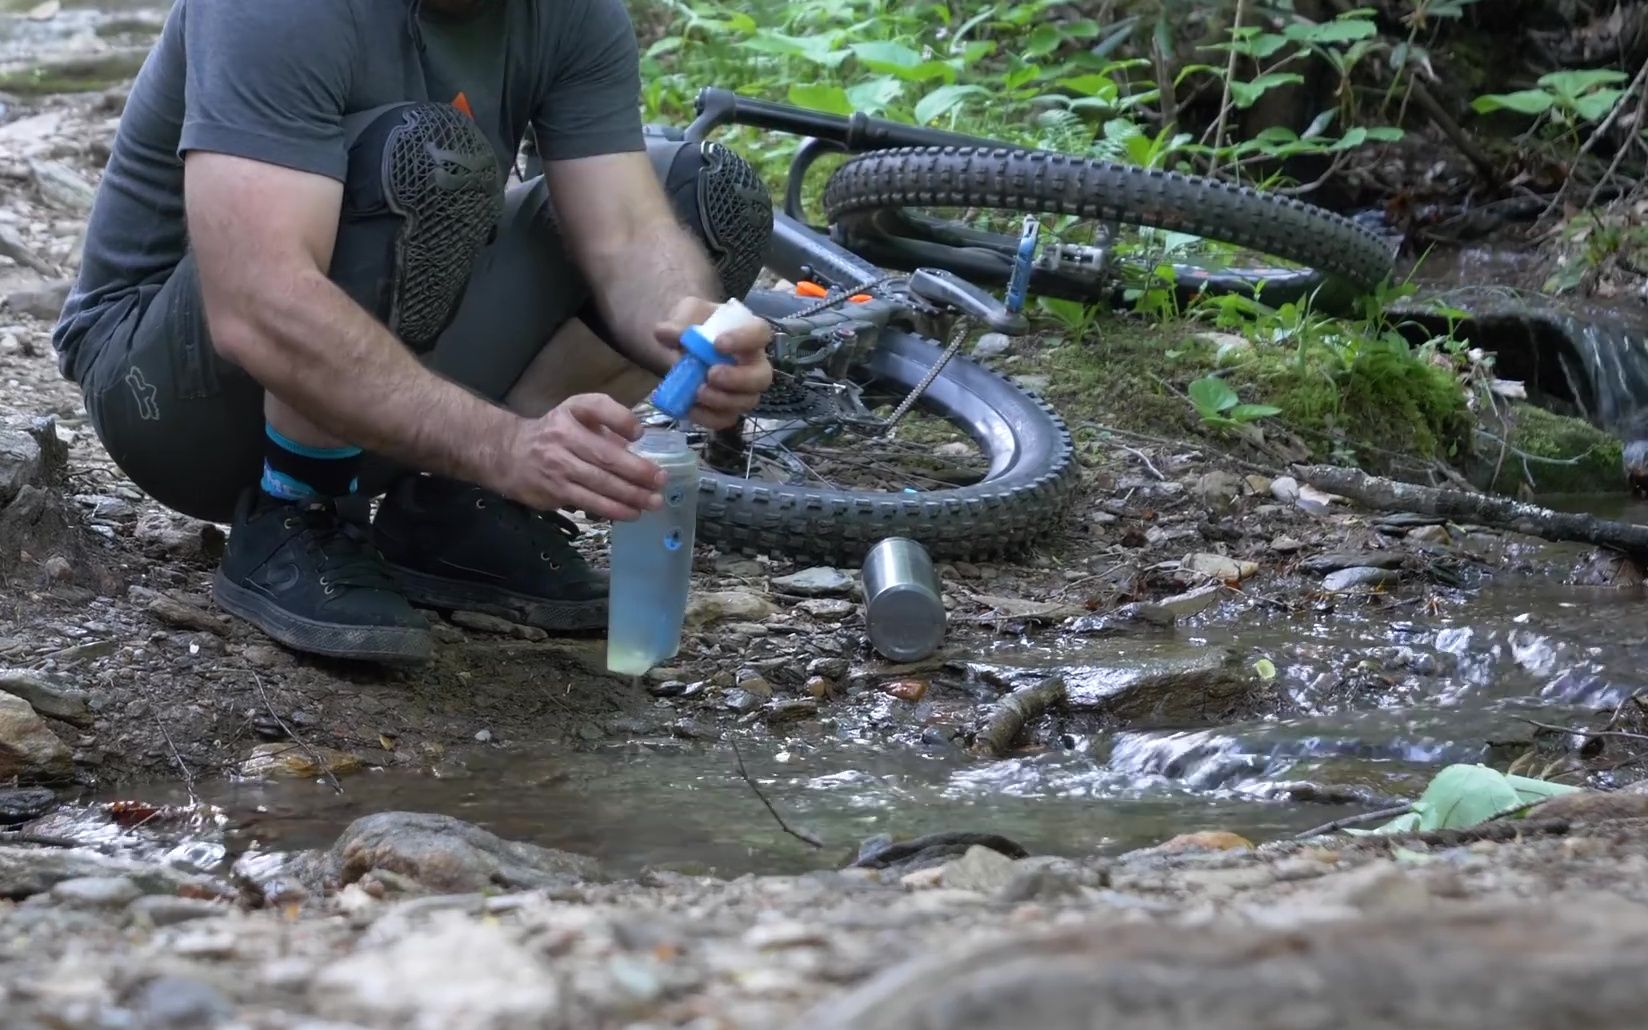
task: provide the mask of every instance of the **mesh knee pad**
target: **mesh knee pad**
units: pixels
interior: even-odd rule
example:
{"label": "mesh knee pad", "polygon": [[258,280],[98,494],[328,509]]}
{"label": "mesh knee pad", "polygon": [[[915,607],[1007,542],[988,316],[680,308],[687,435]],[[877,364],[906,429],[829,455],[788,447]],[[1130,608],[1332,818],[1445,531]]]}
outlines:
{"label": "mesh knee pad", "polygon": [[753,285],[763,265],[766,248],[772,232],[773,218],[770,192],[750,164],[734,152],[711,140],[695,146],[683,146],[671,161],[664,185],[678,216],[696,228],[707,249],[727,296],[742,298]]}
{"label": "mesh knee pad", "polygon": [[446,104],[414,104],[403,109],[387,135],[382,153],[382,177],[386,202],[402,223],[395,240],[395,271],[387,320],[389,328],[413,349],[424,350],[432,345],[454,316],[476,257],[492,236],[502,213],[503,191],[496,153],[482,131],[467,117]]}

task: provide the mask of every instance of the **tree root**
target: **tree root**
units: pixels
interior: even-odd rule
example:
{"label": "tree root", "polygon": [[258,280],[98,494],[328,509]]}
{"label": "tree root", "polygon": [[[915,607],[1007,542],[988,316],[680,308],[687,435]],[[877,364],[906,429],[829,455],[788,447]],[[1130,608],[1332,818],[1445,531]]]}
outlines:
{"label": "tree root", "polygon": [[993,708],[984,727],[977,736],[973,749],[976,754],[988,757],[999,758],[1006,754],[1026,725],[1038,718],[1055,704],[1063,704],[1066,699],[1066,686],[1062,677],[1054,677],[1036,685],[1019,688],[1000,700]]}

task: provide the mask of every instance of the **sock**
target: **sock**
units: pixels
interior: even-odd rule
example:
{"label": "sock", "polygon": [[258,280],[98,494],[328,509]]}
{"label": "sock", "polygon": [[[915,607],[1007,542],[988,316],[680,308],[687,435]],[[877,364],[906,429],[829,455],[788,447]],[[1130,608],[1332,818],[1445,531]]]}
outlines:
{"label": "sock", "polygon": [[294,442],[281,434],[272,426],[266,424],[265,459],[260,487],[264,493],[280,500],[303,501],[333,498],[353,493],[358,487],[357,476],[362,450],[352,446],[329,448],[308,446]]}

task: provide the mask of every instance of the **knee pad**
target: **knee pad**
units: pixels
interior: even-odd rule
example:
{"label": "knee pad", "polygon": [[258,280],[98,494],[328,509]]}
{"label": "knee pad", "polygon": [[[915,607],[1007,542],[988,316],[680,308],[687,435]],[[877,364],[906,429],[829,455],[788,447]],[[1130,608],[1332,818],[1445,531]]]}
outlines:
{"label": "knee pad", "polygon": [[472,120],[447,104],[414,103],[396,106],[376,118],[360,133],[351,151],[345,225],[339,234],[338,250],[349,256],[345,272],[353,270],[355,283],[340,283],[376,313],[403,342],[419,353],[430,349],[455,315],[479,251],[495,236],[503,204],[503,179],[495,150]]}
{"label": "knee pad", "polygon": [[694,144],[658,140],[649,142],[649,150],[676,215],[702,239],[717,272],[726,296],[742,298],[753,285],[762,268],[773,223],[771,195],[751,165],[734,152],[712,140]]}

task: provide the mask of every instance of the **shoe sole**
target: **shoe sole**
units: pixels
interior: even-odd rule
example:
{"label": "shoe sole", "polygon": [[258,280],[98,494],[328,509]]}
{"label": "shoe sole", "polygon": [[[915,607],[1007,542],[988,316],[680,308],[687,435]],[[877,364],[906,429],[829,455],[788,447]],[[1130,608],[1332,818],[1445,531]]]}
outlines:
{"label": "shoe sole", "polygon": [[232,582],[219,570],[214,577],[213,596],[218,605],[255,626],[273,639],[296,650],[334,658],[409,664],[420,664],[429,660],[433,653],[433,636],[428,630],[409,627],[345,626],[306,618],[283,610],[267,597]]}
{"label": "shoe sole", "polygon": [[472,584],[415,571],[387,562],[388,570],[410,602],[419,606],[439,609],[475,611],[553,632],[603,630],[609,625],[607,599],[549,601],[498,588],[478,587]]}

